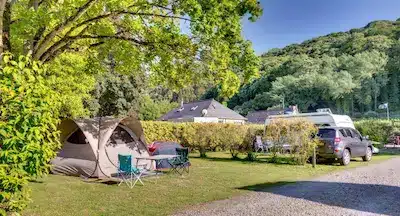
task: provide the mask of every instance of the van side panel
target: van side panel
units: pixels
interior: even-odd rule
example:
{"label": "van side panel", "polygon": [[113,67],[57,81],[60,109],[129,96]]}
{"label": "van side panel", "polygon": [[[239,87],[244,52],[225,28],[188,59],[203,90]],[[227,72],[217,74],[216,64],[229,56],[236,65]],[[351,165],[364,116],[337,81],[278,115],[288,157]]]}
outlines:
{"label": "van side panel", "polygon": [[285,119],[298,118],[304,118],[310,121],[319,126],[343,127],[349,127],[355,129],[354,123],[353,122],[349,116],[345,115],[337,115],[326,113],[301,113],[303,114],[291,115],[282,115],[270,116],[266,119],[265,123],[266,127],[271,121],[271,120],[281,118]]}

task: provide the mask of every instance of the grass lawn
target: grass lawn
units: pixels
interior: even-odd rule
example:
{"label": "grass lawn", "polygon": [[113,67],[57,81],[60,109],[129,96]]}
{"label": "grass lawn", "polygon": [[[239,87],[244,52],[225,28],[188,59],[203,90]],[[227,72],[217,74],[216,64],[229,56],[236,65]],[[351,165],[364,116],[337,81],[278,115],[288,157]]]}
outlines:
{"label": "grass lawn", "polygon": [[[169,174],[156,178],[144,179],[145,186],[140,185],[130,189],[125,185],[118,186],[95,183],[87,183],[76,177],[72,177],[51,175],[45,178],[41,182],[31,183],[32,191],[32,201],[23,215],[103,215],[167,215],[192,205],[227,198],[249,192],[238,188],[259,184],[274,184],[274,182],[303,180],[330,172],[352,167],[368,164],[360,161],[353,161],[350,166],[346,167],[335,165],[319,165],[314,170],[311,165],[301,166],[270,164],[262,162],[254,162],[234,161],[227,158],[231,156],[227,153],[208,153],[208,159],[191,158],[192,167],[189,174],[181,176],[174,174]],[[389,155],[374,156],[372,163],[393,157]]]}

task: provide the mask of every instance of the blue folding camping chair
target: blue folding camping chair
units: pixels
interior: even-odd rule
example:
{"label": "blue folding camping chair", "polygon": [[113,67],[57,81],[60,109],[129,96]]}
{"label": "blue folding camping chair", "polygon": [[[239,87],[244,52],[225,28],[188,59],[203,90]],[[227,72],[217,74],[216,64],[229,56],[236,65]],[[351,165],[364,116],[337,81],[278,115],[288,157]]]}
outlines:
{"label": "blue folding camping chair", "polygon": [[143,186],[144,184],[141,179],[142,174],[145,171],[136,167],[132,166],[132,156],[130,155],[124,155],[118,154],[119,167],[118,168],[118,176],[122,179],[118,186],[122,184],[122,182],[125,182],[128,186],[128,187],[132,188],[137,184],[135,183],[140,182]]}

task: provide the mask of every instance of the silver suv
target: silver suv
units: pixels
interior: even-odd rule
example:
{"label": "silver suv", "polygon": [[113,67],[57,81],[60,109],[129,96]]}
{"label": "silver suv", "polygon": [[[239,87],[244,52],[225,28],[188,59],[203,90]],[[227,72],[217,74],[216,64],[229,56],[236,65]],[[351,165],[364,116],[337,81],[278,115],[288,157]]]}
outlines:
{"label": "silver suv", "polygon": [[361,157],[365,161],[370,161],[372,157],[373,149],[372,144],[367,138],[362,136],[358,131],[352,128],[340,127],[324,127],[319,129],[317,136],[319,137],[323,144],[319,146],[317,150],[317,156],[321,158],[330,159],[338,159],[342,165],[349,165],[351,158],[357,157]]}

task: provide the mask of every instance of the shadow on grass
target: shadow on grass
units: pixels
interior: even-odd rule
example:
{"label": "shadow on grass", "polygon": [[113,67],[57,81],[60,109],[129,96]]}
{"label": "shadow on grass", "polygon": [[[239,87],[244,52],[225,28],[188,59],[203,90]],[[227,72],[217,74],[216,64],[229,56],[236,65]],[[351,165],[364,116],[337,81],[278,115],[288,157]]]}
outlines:
{"label": "shadow on grass", "polygon": [[387,147],[389,148],[384,148],[380,149],[380,153],[379,151],[378,155],[400,155],[400,148],[393,148]]}
{"label": "shadow on grass", "polygon": [[400,205],[397,205],[400,194],[400,187],[396,186],[375,184],[363,184],[339,182],[302,181],[296,182],[289,182],[284,181],[280,182],[276,182],[259,184],[245,186],[237,189],[270,193],[293,198],[301,199],[333,206],[378,214],[391,215],[399,215],[400,209]]}
{"label": "shadow on grass", "polygon": [[[245,158],[235,158],[217,157],[204,157],[192,156],[189,158],[194,158],[206,160],[210,161],[223,162],[230,162],[234,161],[246,163],[273,163],[273,162],[272,158],[257,158],[254,160],[248,160]],[[288,157],[282,157],[280,158],[278,157],[275,163],[276,164],[290,164],[292,163],[292,159]]]}
{"label": "shadow on grass", "polygon": [[[266,163],[280,165],[297,165],[292,158],[288,155],[281,155],[279,156],[274,159],[269,154],[268,156],[264,155],[259,155],[256,159],[252,161],[248,160],[245,158],[235,158],[217,157],[208,157],[190,156],[190,158],[202,159],[205,160],[219,162],[231,162],[233,161],[245,163]],[[333,163],[328,161],[319,161],[318,164],[337,166],[341,165],[337,162]],[[356,160],[351,160],[354,161]]]}

